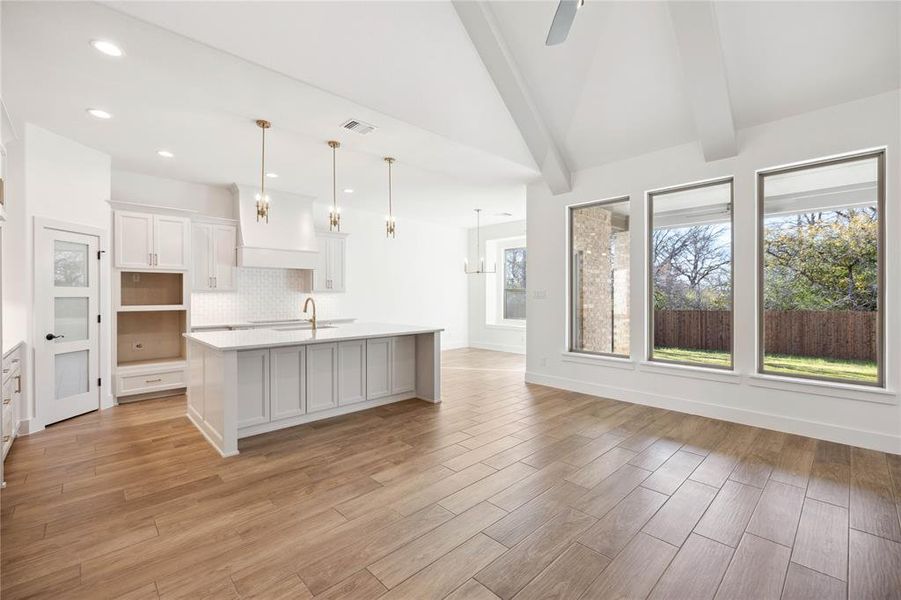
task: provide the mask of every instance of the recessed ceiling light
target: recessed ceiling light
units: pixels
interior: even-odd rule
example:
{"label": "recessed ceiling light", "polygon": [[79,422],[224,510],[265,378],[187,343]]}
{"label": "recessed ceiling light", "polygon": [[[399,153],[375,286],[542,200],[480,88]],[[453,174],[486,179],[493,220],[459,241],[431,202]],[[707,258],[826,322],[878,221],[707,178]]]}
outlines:
{"label": "recessed ceiling light", "polygon": [[104,40],[92,40],[90,43],[96,50],[106,55],[114,57],[120,57],[125,54],[119,46],[112,42]]}
{"label": "recessed ceiling light", "polygon": [[157,153],[160,157],[167,158],[173,158],[174,154],[171,152],[167,150],[158,150]]}
{"label": "recessed ceiling light", "polygon": [[347,194],[351,194],[355,191],[351,188],[346,188],[342,191]]}
{"label": "recessed ceiling light", "polygon": [[278,174],[277,174],[273,172],[268,172],[267,174],[266,172],[266,177],[271,178],[277,178],[279,177]]}
{"label": "recessed ceiling light", "polygon": [[112,118],[112,115],[108,112],[104,110],[95,108],[90,108],[86,110],[90,115],[98,119],[106,120]]}

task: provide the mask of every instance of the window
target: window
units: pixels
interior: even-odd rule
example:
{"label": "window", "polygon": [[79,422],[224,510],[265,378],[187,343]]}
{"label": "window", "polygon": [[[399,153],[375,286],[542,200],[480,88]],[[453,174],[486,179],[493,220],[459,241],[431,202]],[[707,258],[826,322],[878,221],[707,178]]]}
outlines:
{"label": "window", "polygon": [[759,249],[759,372],[777,375],[883,386],[883,323],[884,265],[883,260],[884,152],[877,152],[758,172]]}
{"label": "window", "polygon": [[524,320],[526,316],[526,247],[517,247],[504,249],[503,272],[503,319],[508,320]]}
{"label": "window", "polygon": [[570,207],[570,351],[629,357],[630,352],[630,293],[629,289],[630,269],[630,206],[628,197],[618,199]]}
{"label": "window", "polygon": [[649,307],[649,360],[732,369],[732,217],[733,183],[728,179],[649,193]]}

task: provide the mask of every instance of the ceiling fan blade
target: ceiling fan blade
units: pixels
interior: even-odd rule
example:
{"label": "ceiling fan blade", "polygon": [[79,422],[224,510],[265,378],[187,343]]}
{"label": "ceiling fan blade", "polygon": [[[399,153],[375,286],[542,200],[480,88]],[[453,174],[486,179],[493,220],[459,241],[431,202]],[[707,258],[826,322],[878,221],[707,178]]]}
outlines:
{"label": "ceiling fan blade", "polygon": [[577,12],[584,0],[560,0],[553,19],[546,41],[546,46],[551,46],[559,44],[566,40]]}

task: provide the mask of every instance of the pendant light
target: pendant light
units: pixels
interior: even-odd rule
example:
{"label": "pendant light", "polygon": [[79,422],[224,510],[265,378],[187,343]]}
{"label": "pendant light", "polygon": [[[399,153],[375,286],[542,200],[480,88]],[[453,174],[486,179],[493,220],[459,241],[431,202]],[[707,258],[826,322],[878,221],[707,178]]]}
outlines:
{"label": "pendant light", "polygon": [[395,159],[391,157],[385,157],[384,159],[388,166],[388,213],[386,216],[386,237],[395,238],[396,225],[393,213],[392,190],[392,166],[395,161]]}
{"label": "pendant light", "polygon": [[337,204],[336,187],[336,151],[340,146],[340,142],[331,140],[327,143],[332,150],[333,166],[333,204],[330,210],[329,219],[329,230],[332,231],[336,230],[340,232],[340,210]]}
{"label": "pendant light", "polygon": [[261,119],[256,121],[257,126],[261,128],[262,132],[261,172],[261,184],[260,191],[256,196],[256,220],[259,222],[264,219],[267,224],[269,221],[269,213],[270,201],[269,197],[265,192],[265,134],[267,129],[271,127],[271,122]]}
{"label": "pendant light", "polygon": [[478,208],[474,209],[476,215],[477,226],[476,255],[479,257],[477,269],[470,270],[468,259],[464,259],[464,272],[469,275],[482,274],[491,274],[496,273],[496,263],[490,270],[486,269],[484,256],[481,256],[480,231],[480,214],[483,209]]}

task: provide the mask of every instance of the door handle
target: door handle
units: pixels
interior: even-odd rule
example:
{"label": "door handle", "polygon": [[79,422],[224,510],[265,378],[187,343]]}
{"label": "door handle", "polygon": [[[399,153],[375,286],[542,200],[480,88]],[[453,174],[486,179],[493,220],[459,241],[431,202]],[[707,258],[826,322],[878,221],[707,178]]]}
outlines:
{"label": "door handle", "polygon": [[51,341],[58,338],[63,338],[66,336],[62,335],[56,335],[52,333],[48,333],[45,337],[46,340]]}

